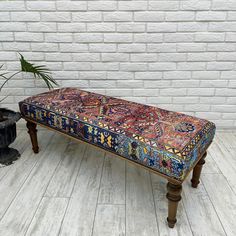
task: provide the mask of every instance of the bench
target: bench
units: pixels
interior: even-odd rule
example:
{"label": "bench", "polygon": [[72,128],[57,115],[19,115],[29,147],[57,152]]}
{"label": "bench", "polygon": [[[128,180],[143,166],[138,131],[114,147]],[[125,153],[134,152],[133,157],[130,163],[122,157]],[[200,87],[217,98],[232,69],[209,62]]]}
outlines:
{"label": "bench", "polygon": [[206,156],[206,151],[213,139],[215,132],[215,126],[212,122],[180,113],[169,111],[155,107],[141,104],[85,91],[75,88],[61,88],[27,98],[19,103],[20,110],[23,118],[27,121],[28,132],[30,136],[32,144],[32,148],[35,153],[39,151],[36,130],[37,124],[60,132],[79,141],[83,141],[105,150],[160,175],[168,180],[167,188],[168,210],[168,215],[167,220],[169,227],[173,228],[176,222],[176,216],[178,203],[181,199],[182,183],[193,169],[193,175],[191,181],[194,188],[198,187],[201,170]]}

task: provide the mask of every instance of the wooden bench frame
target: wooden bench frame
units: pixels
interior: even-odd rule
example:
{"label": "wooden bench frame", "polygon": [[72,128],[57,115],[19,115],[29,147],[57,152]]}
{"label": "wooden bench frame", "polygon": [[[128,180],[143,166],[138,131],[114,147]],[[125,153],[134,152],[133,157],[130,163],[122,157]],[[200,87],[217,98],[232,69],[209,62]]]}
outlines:
{"label": "wooden bench frame", "polygon": [[[113,153],[115,155],[131,163],[136,164],[148,170],[153,172],[158,175],[162,176],[168,180],[167,187],[167,192],[166,196],[168,200],[168,215],[167,219],[168,225],[172,229],[177,221],[176,217],[178,204],[178,203],[181,199],[182,184],[185,179],[186,179],[187,175],[185,177],[183,181],[181,182],[171,178],[159,172],[144,166],[141,164],[134,162],[123,157],[115,154]],[[29,133],[34,153],[38,153],[39,151],[37,136],[37,124],[50,130],[56,131],[70,138],[80,142],[84,142],[87,143],[86,141],[78,138],[76,138],[67,134],[62,131],[55,129],[52,128],[25,117],[22,117],[26,120],[27,124],[26,125],[28,129],[28,133]],[[197,161],[195,166],[193,166],[189,173],[193,170],[192,180],[191,178],[192,186],[193,188],[197,188],[197,187],[200,182],[199,180],[202,168],[202,167],[205,163],[205,158],[207,154],[206,152],[199,156],[198,161]],[[91,145],[98,148],[103,150],[108,153],[108,151],[89,143]]]}

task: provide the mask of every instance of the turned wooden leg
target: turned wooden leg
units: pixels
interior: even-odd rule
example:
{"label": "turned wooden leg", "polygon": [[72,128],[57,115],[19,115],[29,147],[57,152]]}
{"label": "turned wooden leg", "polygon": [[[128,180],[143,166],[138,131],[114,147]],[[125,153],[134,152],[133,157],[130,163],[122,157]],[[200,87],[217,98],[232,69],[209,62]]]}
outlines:
{"label": "turned wooden leg", "polygon": [[182,185],[180,184],[174,184],[168,181],[167,188],[168,191],[166,196],[168,200],[168,219],[167,217],[168,226],[172,229],[177,221],[176,218],[178,203],[181,199],[181,195]]}
{"label": "turned wooden leg", "polygon": [[38,125],[32,122],[27,121],[27,124],[26,125],[28,129],[28,132],[30,136],[32,145],[32,150],[33,148],[34,153],[38,153],[39,151],[38,143],[37,138],[37,131],[36,126]]}
{"label": "turned wooden leg", "polygon": [[197,188],[197,187],[200,182],[199,180],[200,178],[202,167],[205,163],[205,160],[207,153],[205,152],[202,157],[198,162],[194,168],[193,171],[192,180],[191,178],[192,186],[193,188]]}

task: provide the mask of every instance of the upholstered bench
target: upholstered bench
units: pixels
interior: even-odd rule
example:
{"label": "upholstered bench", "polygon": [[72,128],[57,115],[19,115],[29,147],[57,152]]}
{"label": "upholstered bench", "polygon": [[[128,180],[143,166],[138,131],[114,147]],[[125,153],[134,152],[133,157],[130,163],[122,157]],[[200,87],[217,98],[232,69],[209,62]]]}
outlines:
{"label": "upholstered bench", "polygon": [[34,96],[30,97],[19,103],[21,113],[27,122],[28,131],[30,135],[34,152],[38,153],[38,145],[36,133],[36,125],[39,124],[45,127],[56,130],[66,135],[93,145],[113,153],[142,167],[152,171],[168,180],[167,189],[168,190],[167,197],[169,201],[168,222],[169,227],[174,227],[176,220],[177,205],[181,198],[181,184],[193,168],[192,186],[196,188],[199,182],[200,175],[207,149],[212,141],[215,131],[215,125],[207,120],[197,118],[187,115],[158,108],[85,91],[74,88],[63,88],[54,90]]}

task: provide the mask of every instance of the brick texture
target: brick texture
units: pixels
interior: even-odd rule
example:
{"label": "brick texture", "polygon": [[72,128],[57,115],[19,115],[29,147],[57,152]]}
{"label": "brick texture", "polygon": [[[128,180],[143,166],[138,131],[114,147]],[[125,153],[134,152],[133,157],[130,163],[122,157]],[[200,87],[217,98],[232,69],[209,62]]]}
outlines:
{"label": "brick texture", "polygon": [[[59,1],[51,0],[0,1],[0,65],[5,64],[1,69],[13,72],[19,68],[18,52],[22,53],[28,59],[35,63],[46,65],[52,70],[52,74],[61,86],[77,86],[84,89],[178,111],[183,112],[212,120],[221,128],[236,128],[236,0],[148,0],[104,1],[90,0],[86,1],[64,0]],[[17,102],[27,96],[47,90],[45,85],[29,76],[19,75],[14,80],[10,81],[0,95],[0,100],[5,95],[9,95],[1,106],[18,110]]]}

